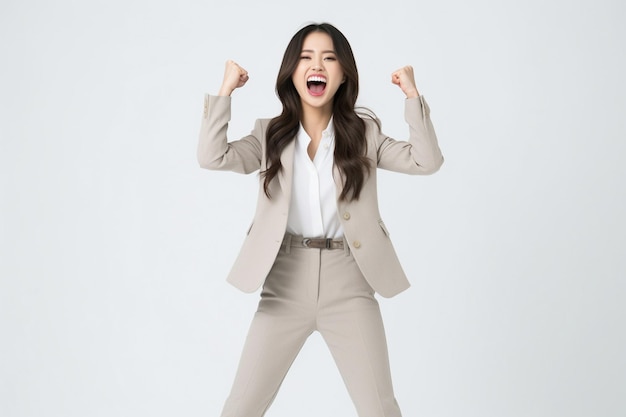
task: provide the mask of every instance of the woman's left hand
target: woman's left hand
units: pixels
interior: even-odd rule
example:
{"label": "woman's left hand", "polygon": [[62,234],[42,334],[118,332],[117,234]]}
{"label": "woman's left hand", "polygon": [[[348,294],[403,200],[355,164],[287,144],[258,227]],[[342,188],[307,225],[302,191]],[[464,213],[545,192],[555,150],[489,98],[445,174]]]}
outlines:
{"label": "woman's left hand", "polygon": [[413,67],[409,65],[403,67],[392,73],[391,79],[392,83],[399,86],[407,98],[415,98],[419,96],[415,81]]}

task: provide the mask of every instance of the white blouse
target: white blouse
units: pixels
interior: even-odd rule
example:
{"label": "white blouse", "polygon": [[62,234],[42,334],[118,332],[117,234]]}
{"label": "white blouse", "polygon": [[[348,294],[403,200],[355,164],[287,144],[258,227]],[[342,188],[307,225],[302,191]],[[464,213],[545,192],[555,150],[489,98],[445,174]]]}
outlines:
{"label": "white blouse", "polygon": [[333,177],[333,167],[335,138],[332,118],[328,126],[322,133],[322,137],[318,149],[312,161],[308,155],[307,150],[311,139],[301,125],[296,138],[294,157],[292,190],[287,229],[288,233],[314,238],[320,237],[331,238],[340,238],[344,233],[337,213],[336,187]]}

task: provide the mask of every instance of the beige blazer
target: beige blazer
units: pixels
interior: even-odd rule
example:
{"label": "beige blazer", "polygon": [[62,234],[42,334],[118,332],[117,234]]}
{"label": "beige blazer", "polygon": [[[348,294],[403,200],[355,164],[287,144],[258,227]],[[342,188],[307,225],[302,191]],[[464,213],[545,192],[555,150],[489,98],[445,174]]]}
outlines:
{"label": "beige blazer", "polygon": [[[360,197],[357,201],[337,201],[337,206],[345,237],[355,260],[365,278],[374,290],[384,297],[392,297],[410,286],[393,247],[387,230],[379,213],[376,169],[372,169],[370,175],[366,177]],[[226,280],[244,292],[253,292],[260,288],[272,267],[283,240],[286,229],[292,184],[293,160],[295,140],[285,148],[281,157],[283,169],[270,185],[271,200],[267,198],[262,188],[264,180],[259,176],[259,191],[255,215],[239,254]],[[198,158],[201,167],[214,170],[228,170],[246,174],[266,169],[266,130],[270,119],[258,119],[250,135],[235,141],[227,142],[227,130],[231,115],[231,98],[206,95],[199,139]],[[376,167],[409,174],[430,174],[436,172],[444,162],[429,115],[430,111],[424,97],[405,100],[405,119],[409,126],[409,141],[397,141],[384,135],[374,121],[366,120],[367,155]],[[338,197],[343,187],[343,183],[336,166],[334,172]]]}

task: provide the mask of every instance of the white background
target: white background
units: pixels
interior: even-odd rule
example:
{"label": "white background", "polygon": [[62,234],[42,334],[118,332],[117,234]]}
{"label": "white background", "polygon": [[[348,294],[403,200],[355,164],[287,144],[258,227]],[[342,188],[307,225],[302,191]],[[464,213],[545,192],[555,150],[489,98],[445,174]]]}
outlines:
{"label": "white background", "polygon": [[[361,76],[361,103],[379,114],[385,133],[404,140],[403,95],[390,81],[390,72],[407,63],[415,67],[418,86],[427,99],[446,161],[440,172],[423,178],[380,172],[380,207],[413,288],[393,299],[382,299],[397,397],[405,416],[454,417],[619,417],[626,415],[626,163],[625,3],[617,0],[427,1],[242,1],[33,1],[1,0],[0,13],[0,414],[4,417],[218,416],[234,375],[240,351],[258,296],[242,294],[224,281],[253,214],[257,177],[200,170],[195,156],[204,92],[218,92],[226,59],[233,58],[251,72],[248,85],[234,94],[231,138],[249,133],[258,117],[273,117],[280,109],[273,85],[286,43],[299,28],[311,21],[330,21],[352,42]],[[356,416],[325,344],[315,333],[293,366],[268,416]]]}

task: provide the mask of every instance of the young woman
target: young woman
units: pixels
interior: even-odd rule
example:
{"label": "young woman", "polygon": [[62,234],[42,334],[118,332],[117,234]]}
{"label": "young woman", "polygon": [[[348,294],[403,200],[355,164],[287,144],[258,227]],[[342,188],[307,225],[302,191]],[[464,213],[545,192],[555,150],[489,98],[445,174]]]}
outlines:
{"label": "young woman", "polygon": [[351,48],[344,35],[331,25],[323,23],[306,26],[295,34],[286,49],[277,79],[276,90],[283,106],[282,114],[270,120],[257,120],[251,135],[228,143],[227,131],[230,114],[231,93],[248,82],[248,73],[233,61],[227,61],[223,82],[217,96],[206,96],[197,157],[202,168],[249,173],[260,170],[260,186],[255,216],[239,255],[228,277],[228,281],[245,292],[253,292],[263,286],[258,308],[251,325],[231,392],[223,409],[222,417],[259,417],[265,414],[290,366],[309,335],[318,330],[328,345],[360,417],[395,417],[401,414],[392,387],[384,329],[375,293],[388,298],[408,288],[409,284],[396,255],[378,210],[376,180],[376,167],[411,174],[430,174],[438,170],[443,161],[425,100],[419,95],[410,65],[395,71],[390,80],[406,94],[405,118],[409,126],[409,141],[397,141],[384,135],[375,119],[356,112],[355,105],[358,93],[358,73]]}

